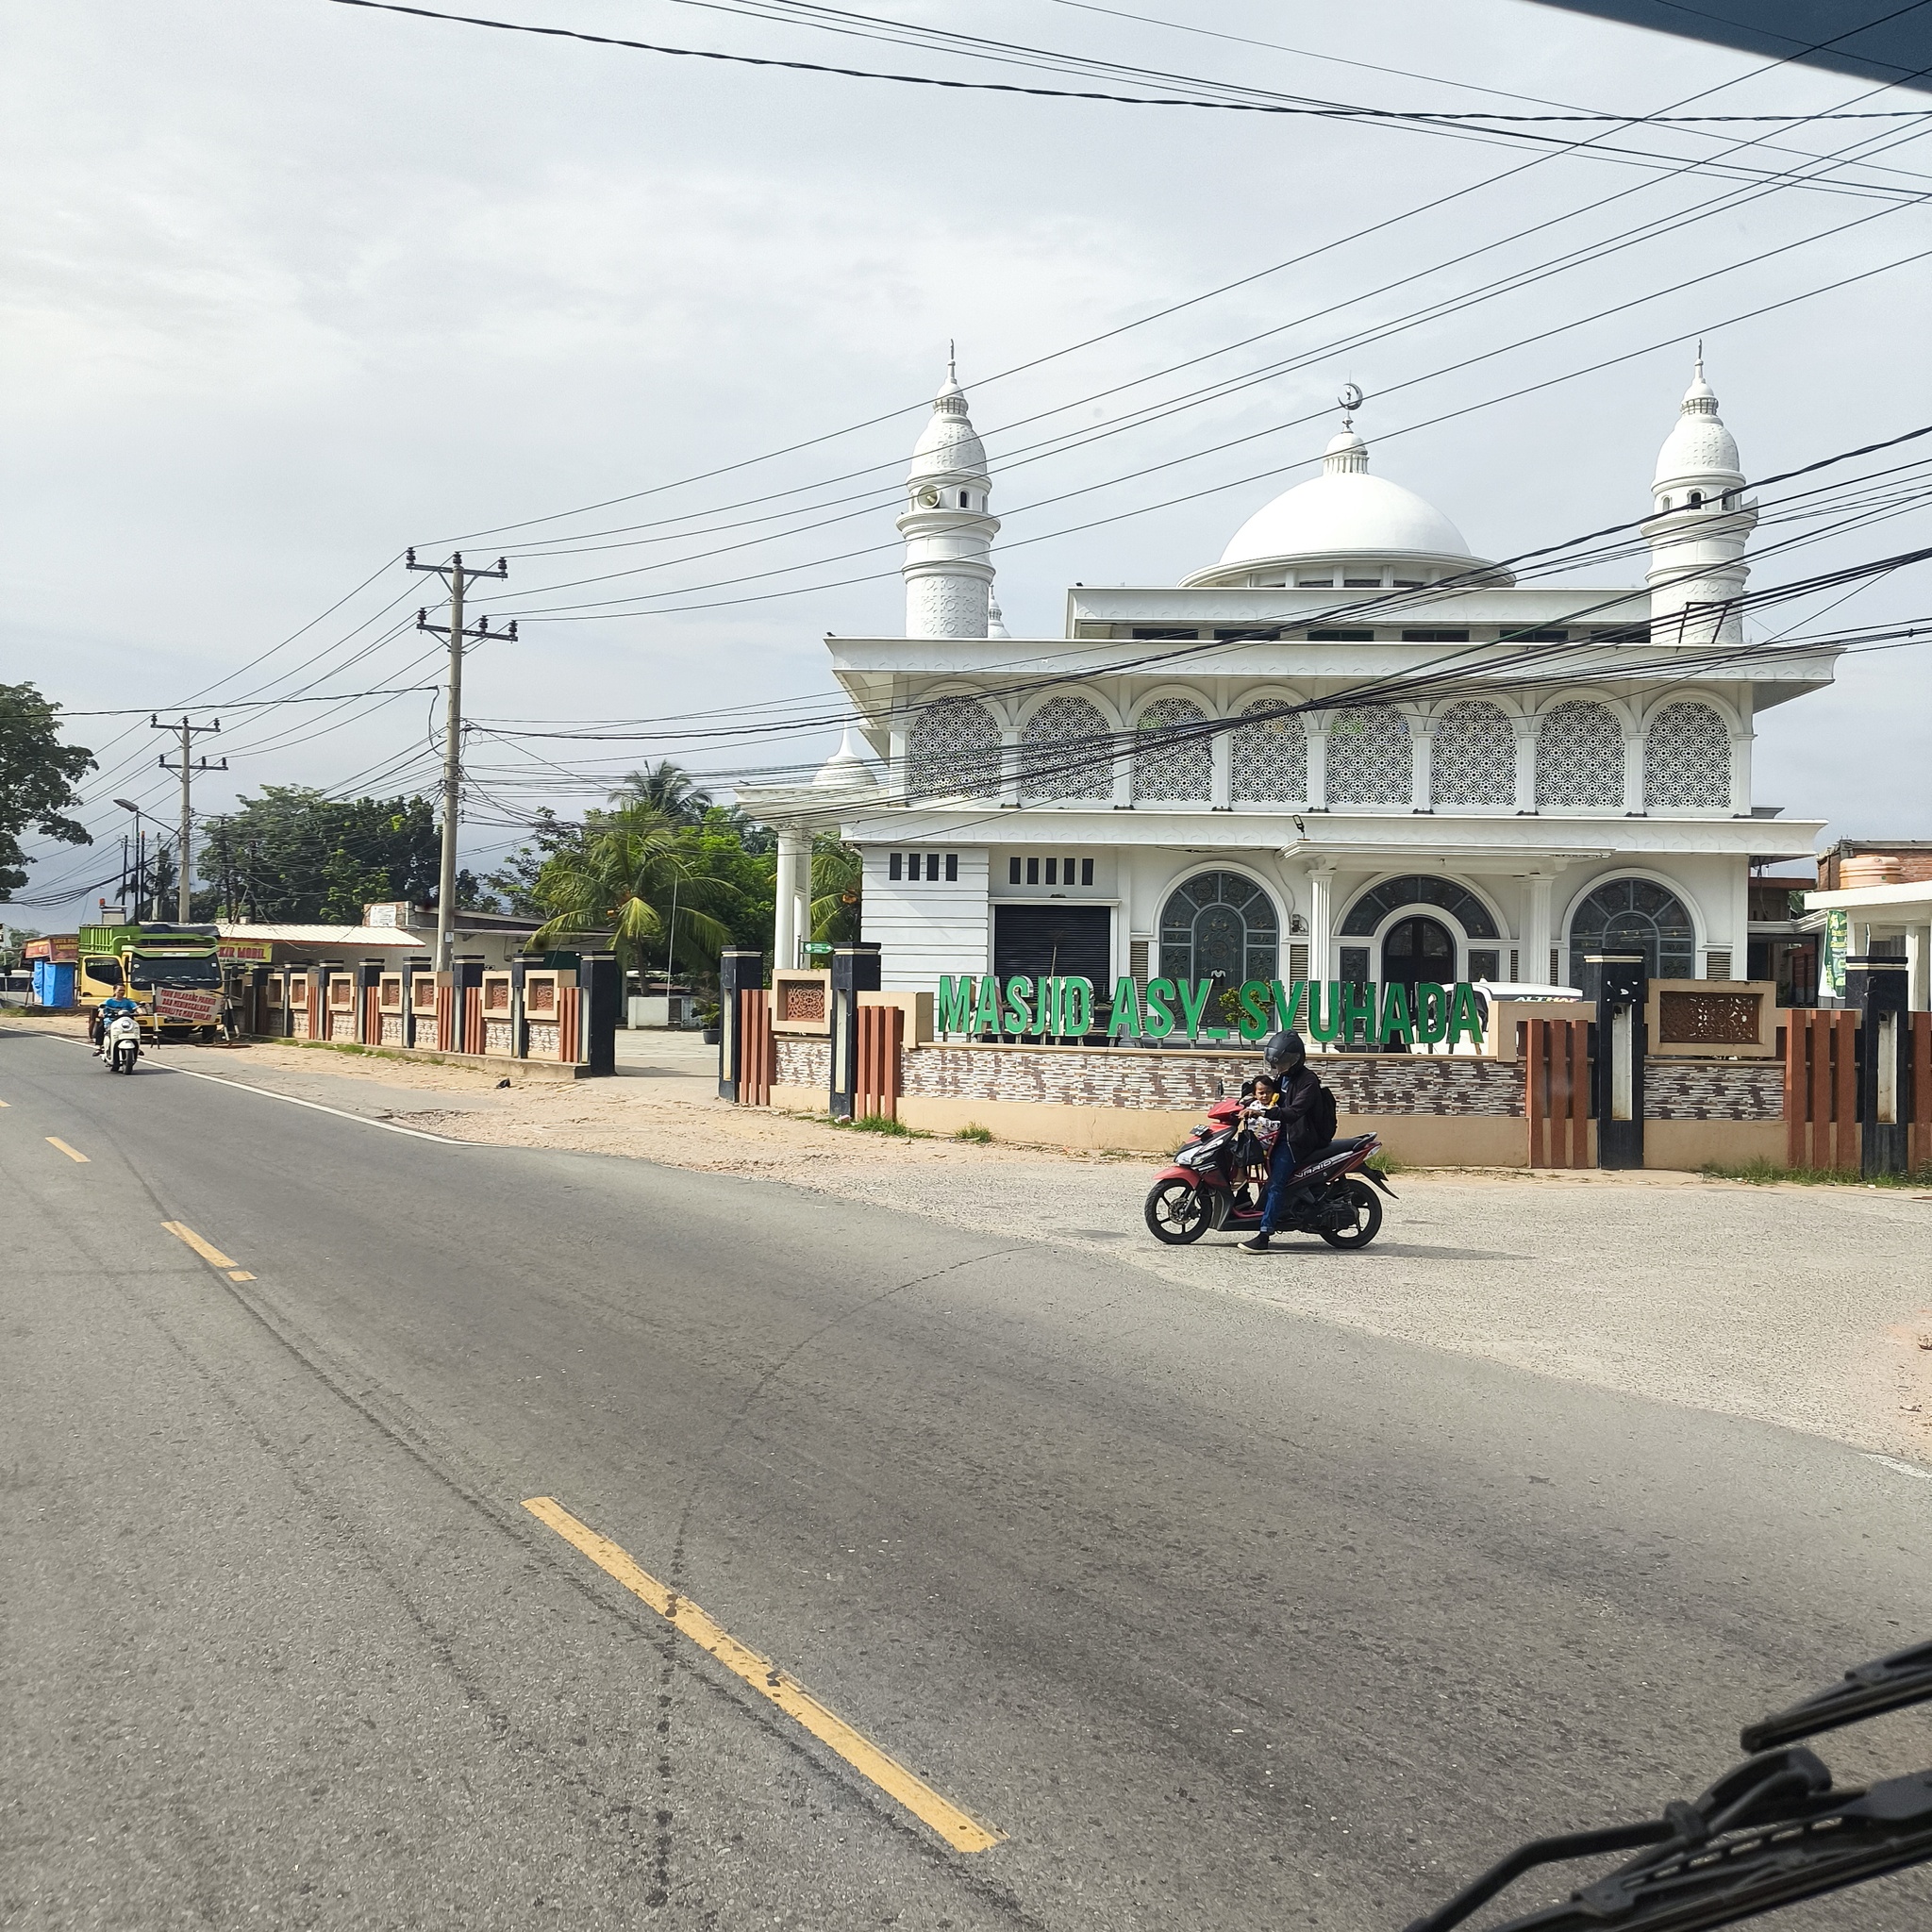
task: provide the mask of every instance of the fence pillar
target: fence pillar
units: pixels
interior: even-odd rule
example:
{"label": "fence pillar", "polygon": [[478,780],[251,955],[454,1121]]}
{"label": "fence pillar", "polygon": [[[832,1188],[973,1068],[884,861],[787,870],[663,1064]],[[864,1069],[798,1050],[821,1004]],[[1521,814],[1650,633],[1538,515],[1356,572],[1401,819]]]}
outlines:
{"label": "fence pillar", "polygon": [[511,1047],[512,1057],[520,1059],[528,1058],[528,1032],[525,998],[527,963],[521,955],[513,956],[509,963]]}
{"label": "fence pillar", "polygon": [[1847,1002],[1859,1015],[1857,1119],[1861,1127],[1859,1167],[1864,1178],[1908,1173],[1911,1165],[1910,1128],[1914,1116],[1908,966],[1904,958],[1863,957],[1847,959]]}
{"label": "fence pillar", "polygon": [[358,1019],[357,1041],[365,1045],[381,1045],[381,1020],[379,1008],[379,988],[384,963],[380,958],[361,959],[356,970]]}
{"label": "fence pillar", "polygon": [[449,1051],[479,1056],[483,1049],[483,1027],[481,991],[486,960],[481,953],[455,955],[450,983],[451,1004]]}
{"label": "fence pillar", "polygon": [[834,946],[831,959],[829,1110],[835,1119],[853,1119],[858,1069],[859,993],[879,991],[881,983],[881,948],[875,941]]}
{"label": "fence pillar", "polygon": [[1645,1011],[1648,975],[1642,953],[1607,953],[1585,955],[1585,992],[1596,1003],[1596,1041],[1593,1110],[1597,1124],[1597,1163],[1603,1169],[1641,1169],[1644,1163],[1644,1070],[1647,1043]]}
{"label": "fence pillar", "polygon": [[433,981],[435,976],[429,960],[425,957],[407,960],[403,967],[404,986],[403,1008],[403,1041],[406,1047],[413,1048],[423,1044],[434,1048],[437,1042],[433,1036],[426,1041],[419,1039],[418,1024],[416,982],[425,977]]}
{"label": "fence pillar", "polygon": [[740,994],[747,990],[762,989],[764,981],[764,958],[759,951],[742,948],[724,948],[720,959],[719,1047],[718,1096],[733,1102],[739,1101],[742,1068],[742,1034]]}
{"label": "fence pillar", "polygon": [[615,1075],[615,1038],[623,996],[623,984],[614,952],[589,952],[579,955],[578,983],[582,1035],[579,1056],[592,1075]]}

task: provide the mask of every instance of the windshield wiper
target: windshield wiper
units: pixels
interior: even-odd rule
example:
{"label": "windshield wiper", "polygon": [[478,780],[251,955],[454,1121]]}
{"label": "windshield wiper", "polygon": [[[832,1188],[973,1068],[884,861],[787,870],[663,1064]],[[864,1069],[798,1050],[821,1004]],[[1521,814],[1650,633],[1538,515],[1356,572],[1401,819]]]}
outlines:
{"label": "windshield wiper", "polygon": [[1572,1893],[1568,1902],[1509,1920],[1493,1932],[1700,1932],[1932,1860],[1932,1768],[1864,1788],[1835,1788],[1829,1768],[1795,1740],[1918,1702],[1932,1701],[1932,1643],[1858,1666],[1830,1690],[1744,1729],[1740,1740],[1751,1756],[1692,1803],[1673,1802],[1657,1820],[1540,1840],[1524,1845],[1430,1915],[1413,1922],[1407,1932],[1448,1932],[1536,1867],[1613,1852],[1638,1850],[1641,1855]]}

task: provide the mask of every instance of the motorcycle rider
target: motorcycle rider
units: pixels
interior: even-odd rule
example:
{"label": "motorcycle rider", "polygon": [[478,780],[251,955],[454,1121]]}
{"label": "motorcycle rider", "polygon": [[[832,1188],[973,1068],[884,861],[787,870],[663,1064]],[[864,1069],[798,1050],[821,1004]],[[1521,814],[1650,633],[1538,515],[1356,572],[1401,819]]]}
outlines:
{"label": "motorcycle rider", "polygon": [[1257,1255],[1269,1251],[1272,1236],[1290,1216],[1294,1172],[1329,1139],[1317,1118],[1324,1089],[1320,1078],[1307,1063],[1306,1047],[1300,1036],[1291,1030],[1273,1034],[1263,1044],[1263,1059],[1279,1083],[1273,1103],[1258,1110],[1279,1123],[1259,1229],[1252,1238],[1237,1245],[1240,1252]]}
{"label": "motorcycle rider", "polygon": [[104,1053],[107,1030],[116,1017],[122,1014],[138,1017],[139,1009],[138,1004],[123,991],[117,991],[100,1003],[96,1010],[92,1027],[95,1057]]}

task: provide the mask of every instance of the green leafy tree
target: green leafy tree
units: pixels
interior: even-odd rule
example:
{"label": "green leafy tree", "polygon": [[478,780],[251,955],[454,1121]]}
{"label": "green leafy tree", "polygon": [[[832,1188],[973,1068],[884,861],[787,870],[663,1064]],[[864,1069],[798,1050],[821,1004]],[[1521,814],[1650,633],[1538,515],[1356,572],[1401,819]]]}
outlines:
{"label": "green leafy tree", "polygon": [[649,950],[666,943],[713,955],[732,938],[729,925],[711,909],[724,894],[720,881],[706,870],[705,840],[694,827],[678,824],[649,806],[638,802],[587,816],[580,848],[559,852],[540,874],[536,896],[550,917],[528,942],[532,951],[580,944],[588,935],[609,933],[623,971],[643,971]]}
{"label": "green leafy tree", "polygon": [[[391,898],[423,905],[434,899],[440,873],[440,833],[431,806],[425,798],[335,800],[311,788],[269,786],[212,825],[197,855],[201,877],[219,890],[230,910],[255,922],[358,924],[364,903]],[[480,891],[481,883],[467,874],[458,884],[458,905]]]}
{"label": "green leafy tree", "polygon": [[675,824],[698,824],[713,805],[712,794],[680,765],[667,758],[630,774],[620,788],[609,795],[611,804],[618,807],[642,804]]}
{"label": "green leafy tree", "polygon": [[560,820],[549,808],[541,808],[532,824],[530,841],[518,846],[498,870],[484,876],[479,883],[484,896],[480,903],[491,909],[526,917],[541,917],[546,909],[538,898],[538,887],[544,867],[565,852],[581,853],[584,828]]}
{"label": "green leafy tree", "polygon": [[45,699],[32,684],[0,685],[0,900],[6,899],[26,882],[28,861],[19,841],[21,834],[30,829],[44,837],[75,846],[93,842],[84,826],[65,815],[64,808],[77,802],[75,785],[96,762],[89,750],[61,742],[57,729],[58,706]]}
{"label": "green leafy tree", "polygon": [[859,852],[828,836],[815,839],[811,863],[811,939],[820,942],[851,943],[859,938],[862,879],[862,861]]}

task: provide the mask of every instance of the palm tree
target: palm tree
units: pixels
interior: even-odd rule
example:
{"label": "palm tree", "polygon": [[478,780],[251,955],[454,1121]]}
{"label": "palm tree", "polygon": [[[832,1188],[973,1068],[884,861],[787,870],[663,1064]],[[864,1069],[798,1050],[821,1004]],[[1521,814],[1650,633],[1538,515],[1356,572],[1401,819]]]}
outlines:
{"label": "palm tree", "polygon": [[698,824],[714,801],[709,790],[700,785],[685,768],[667,758],[632,773],[609,797],[613,806],[645,805],[677,824]]}
{"label": "palm tree", "polygon": [[527,943],[532,952],[580,941],[587,934],[609,932],[624,972],[641,971],[646,941],[667,942],[672,951],[681,943],[715,953],[730,941],[729,929],[703,908],[715,897],[716,884],[695,868],[694,837],[688,828],[643,803],[633,803],[588,817],[581,847],[560,853],[544,866],[534,895],[552,915]]}
{"label": "palm tree", "polygon": [[815,941],[850,942],[858,939],[863,860],[858,851],[830,837],[822,837],[815,841],[811,863],[811,937]]}

